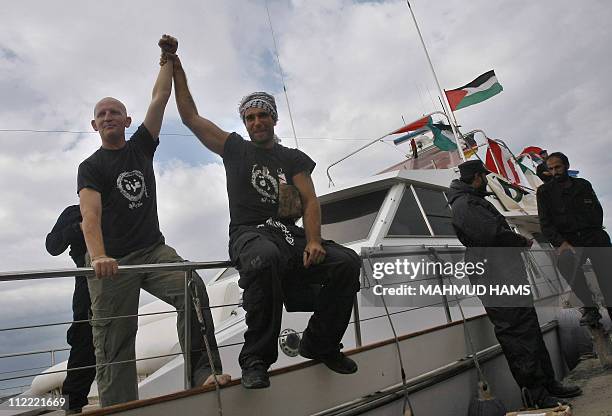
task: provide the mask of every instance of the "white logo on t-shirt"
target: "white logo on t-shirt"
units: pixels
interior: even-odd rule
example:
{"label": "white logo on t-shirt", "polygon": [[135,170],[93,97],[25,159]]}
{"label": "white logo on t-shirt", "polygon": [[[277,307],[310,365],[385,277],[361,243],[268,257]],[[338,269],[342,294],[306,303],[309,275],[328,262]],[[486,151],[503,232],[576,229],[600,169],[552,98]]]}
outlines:
{"label": "white logo on t-shirt", "polygon": [[261,166],[255,163],[252,168],[251,184],[259,194],[263,196],[260,202],[269,203],[276,203],[278,198],[278,184],[277,179],[270,175],[269,169],[265,166]]}
{"label": "white logo on t-shirt", "polygon": [[129,208],[134,209],[142,206],[143,204],[141,200],[144,194],[147,198],[148,196],[144,176],[141,171],[136,170],[128,172],[124,172],[119,175],[117,179],[117,187],[123,196],[130,201]]}

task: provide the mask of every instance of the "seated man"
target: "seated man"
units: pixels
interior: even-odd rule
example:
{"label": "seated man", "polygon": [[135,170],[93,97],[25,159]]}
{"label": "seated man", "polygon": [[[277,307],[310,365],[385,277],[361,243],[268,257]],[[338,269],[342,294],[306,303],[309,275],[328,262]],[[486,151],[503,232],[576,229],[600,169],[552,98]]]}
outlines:
{"label": "seated man", "polygon": [[[184,273],[171,271],[139,273],[125,273],[117,277],[118,265],[183,262],[172,246],[167,246],[159,228],[153,162],[164,111],[171,92],[173,63],[162,58],[162,65],[153,90],[152,99],[143,123],[127,142],[125,138],[125,129],[132,123],[124,105],[115,98],[105,97],[95,105],[92,127],[101,135],[102,147],[80,164],[78,171],[78,190],[83,221],[82,226],[88,252],[85,261],[95,269],[96,278],[87,279],[92,303],[92,323],[97,369],[97,381],[101,406],[106,406],[138,399],[136,365],[135,360],[135,342],[138,320],[135,316],[116,319],[111,317],[137,314],[141,288],[172,305],[179,311],[177,325],[178,337],[183,348],[184,341],[184,309],[194,305],[184,305]],[[195,281],[198,294],[202,302],[206,335],[210,345],[214,363],[210,363],[204,347],[200,325],[192,312],[192,386],[212,381],[211,372],[222,373],[205,286],[196,274]],[[219,377],[221,383],[229,381],[229,376]],[[165,35],[160,41],[160,46],[169,40]],[[113,364],[119,361],[129,361],[121,364]]]}
{"label": "seated man", "polygon": [[[71,347],[67,365],[68,371],[62,386],[62,393],[68,397],[65,406],[67,413],[81,413],[82,408],[88,404],[88,396],[91,386],[96,374],[94,350],[91,325],[87,322],[72,323],[67,332],[67,342]],[[59,256],[70,246],[70,255],[77,267],[85,267],[85,259],[86,247],[80,225],[82,220],[78,204],[67,207],[60,215],[55,225],[46,238],[46,249],[52,256]],[[84,321],[89,319],[91,305],[86,276],[76,276],[72,303],[73,321]],[[89,366],[90,368],[77,370],[70,369]]]}
{"label": "seated man", "polygon": [[[245,342],[239,357],[239,363],[242,369],[242,383],[245,388],[264,388],[270,385],[267,369],[276,361],[278,354],[277,340],[279,335],[284,300],[288,310],[314,310],[300,345],[300,354],[305,357],[319,360],[338,373],[349,374],[357,371],[356,363],[341,353],[341,340],[350,319],[354,297],[359,288],[360,258],[355,252],[333,242],[322,240],[320,207],[310,175],[316,165],[307,155],[296,149],[286,148],[275,141],[274,128],[277,121],[277,112],[274,98],[265,92],[253,93],[243,99],[239,111],[250,138],[249,142],[235,133],[229,134],[208,120],[199,116],[187,86],[186,77],[179,60],[175,58],[175,95],[182,120],[208,149],[222,156],[226,172],[230,214],[230,233],[229,254],[240,273],[239,286],[244,289],[244,308],[247,312]],[[310,306],[306,305],[310,293],[308,283],[318,285],[320,291]],[[295,220],[302,215],[302,205],[304,229],[295,225]]]}

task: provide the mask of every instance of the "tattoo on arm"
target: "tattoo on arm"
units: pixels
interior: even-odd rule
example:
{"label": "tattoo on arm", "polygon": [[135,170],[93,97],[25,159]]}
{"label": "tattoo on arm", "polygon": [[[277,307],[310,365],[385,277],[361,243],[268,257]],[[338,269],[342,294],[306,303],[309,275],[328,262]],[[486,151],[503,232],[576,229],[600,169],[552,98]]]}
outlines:
{"label": "tattoo on arm", "polygon": [[295,219],[300,218],[303,214],[303,208],[302,203],[298,189],[294,185],[280,184],[279,193],[279,201],[278,216],[281,218],[291,218]]}

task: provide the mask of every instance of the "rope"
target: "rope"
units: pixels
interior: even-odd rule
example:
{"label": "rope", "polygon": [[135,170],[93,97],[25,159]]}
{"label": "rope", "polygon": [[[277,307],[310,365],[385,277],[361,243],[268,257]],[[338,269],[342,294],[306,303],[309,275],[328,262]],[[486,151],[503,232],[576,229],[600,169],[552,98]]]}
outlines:
{"label": "rope", "polygon": [[[381,294],[380,297],[383,303],[385,310],[385,314],[387,317],[394,337],[394,341],[397,351],[400,366],[402,383],[402,389],[404,394],[404,398],[402,410],[402,414],[411,416],[415,414],[409,398],[408,389],[405,371],[399,343],[399,340],[393,323],[383,294]],[[369,263],[371,268],[373,269],[373,264],[368,251],[366,257]],[[408,405],[409,413],[406,413],[406,408]]]}
{"label": "rope", "polygon": [[200,299],[195,282],[195,281],[191,272],[188,272],[188,287],[191,293],[192,300],[196,315],[200,325],[200,330],[205,346],[205,347],[212,373],[215,384],[218,412],[219,416],[223,416],[223,411],[219,383],[217,377],[217,373],[211,351],[207,336],[207,328],[203,317]]}
{"label": "rope", "polygon": [[[463,323],[464,333],[466,338],[468,342],[468,346],[469,352],[473,361],[478,374],[479,380],[483,385],[483,390],[488,390],[488,383],[485,378],[476,355],[474,346],[472,338],[470,333],[467,327],[467,321],[462,307],[460,301],[459,297],[455,294],[455,300],[460,311]],[[429,250],[432,258],[439,262],[443,262],[442,261],[435,249],[431,248]],[[442,279],[446,278],[452,284],[449,276],[445,274],[441,274]]]}

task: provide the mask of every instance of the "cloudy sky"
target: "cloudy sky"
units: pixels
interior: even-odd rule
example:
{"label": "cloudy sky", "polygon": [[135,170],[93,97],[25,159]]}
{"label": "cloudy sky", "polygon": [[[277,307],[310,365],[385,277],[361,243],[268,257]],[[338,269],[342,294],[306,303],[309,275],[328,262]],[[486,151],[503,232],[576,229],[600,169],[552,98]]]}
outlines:
{"label": "cloudy sky", "polygon": [[[179,50],[199,112],[226,130],[245,133],[235,110],[242,95],[255,90],[268,90],[276,95],[280,116],[277,133],[288,147],[294,144],[263,0],[154,2],[141,0],[95,3],[76,0],[57,2],[24,0],[4,6],[0,19],[0,179],[0,271],[68,267],[72,264],[67,254],[53,258],[44,250],[44,239],[64,206],[77,203],[76,174],[78,164],[100,146],[100,138],[90,130],[93,104],[103,96],[115,96],[125,103],[137,126],[143,120],[158,67],[158,38],[167,32],[179,38]],[[483,128],[490,137],[504,139],[515,153],[529,144],[567,152],[574,168],[591,181],[606,211],[606,224],[611,225],[612,184],[609,180],[607,124],[612,110],[612,88],[609,82],[612,6],[604,0],[589,0],[578,3],[565,0],[516,1],[486,0],[452,0],[429,2],[413,0],[412,4],[443,88],[455,88],[493,68],[505,91],[487,102],[461,110],[456,115],[464,130]],[[407,7],[404,1],[294,0],[268,0],[278,46],[300,147],[319,163],[314,175],[317,192],[326,191],[325,166],[371,139],[380,136],[428,112],[439,110],[438,93]],[[226,259],[228,213],[224,172],[219,158],[210,154],[181,124],[172,97],[167,110],[156,160],[160,224],[168,242],[186,258],[203,261]],[[23,284],[1,283],[0,327],[23,322],[45,322],[69,316],[72,280],[65,279]],[[334,170],[336,184],[363,177],[401,160],[406,149],[380,143]],[[47,345],[49,341],[0,332],[1,353],[38,347],[20,344],[26,341]],[[39,130],[59,132],[19,132],[10,130]],[[62,344],[56,330],[51,338]]]}

